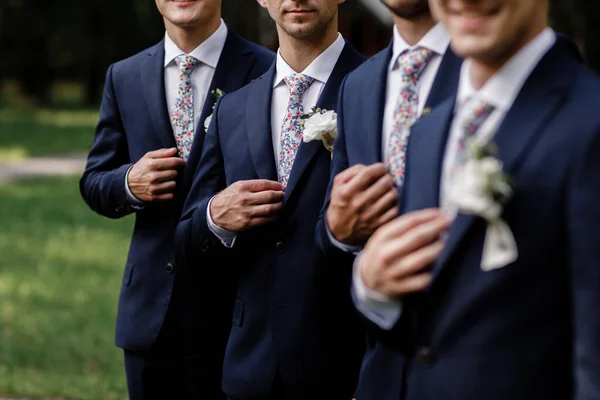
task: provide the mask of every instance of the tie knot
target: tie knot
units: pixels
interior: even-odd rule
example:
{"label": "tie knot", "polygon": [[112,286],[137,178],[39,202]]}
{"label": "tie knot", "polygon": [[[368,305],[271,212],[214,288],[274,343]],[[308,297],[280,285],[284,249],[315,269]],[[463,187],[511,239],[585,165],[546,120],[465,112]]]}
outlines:
{"label": "tie knot", "polygon": [[311,85],[314,81],[313,78],[303,74],[295,74],[287,76],[284,80],[290,90],[290,96],[297,96],[301,97],[304,93]]}
{"label": "tie knot", "polygon": [[400,55],[398,62],[405,80],[417,81],[434,54],[432,51],[423,47],[418,47],[414,49],[407,50]]}
{"label": "tie knot", "polygon": [[476,99],[476,100],[467,101],[464,106],[463,114],[463,124],[466,136],[474,135],[485,122],[495,109],[495,106],[483,100]]}
{"label": "tie knot", "polygon": [[179,67],[181,73],[186,74],[190,74],[193,70],[199,63],[200,61],[194,57],[186,54],[183,54],[176,57],[175,60],[176,65]]}

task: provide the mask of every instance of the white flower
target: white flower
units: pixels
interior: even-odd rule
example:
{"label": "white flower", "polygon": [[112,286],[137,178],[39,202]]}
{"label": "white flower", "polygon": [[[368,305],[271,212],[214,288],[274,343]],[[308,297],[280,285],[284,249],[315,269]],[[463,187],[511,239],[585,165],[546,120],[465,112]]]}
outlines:
{"label": "white flower", "polygon": [[313,113],[307,115],[304,121],[303,141],[307,143],[314,140],[321,140],[326,148],[331,152],[333,151],[334,142],[337,135],[337,114],[333,111],[320,110],[316,109]]}
{"label": "white flower", "polygon": [[[215,103],[212,108],[214,109],[216,105],[216,101],[217,101],[225,95],[225,92],[218,88],[212,91],[211,92],[211,93],[215,99]],[[213,114],[211,114],[205,119],[204,124],[205,133],[207,133],[212,119]]]}
{"label": "white flower", "polygon": [[503,165],[495,155],[495,147],[490,143],[482,146],[474,141],[470,141],[467,148],[470,152],[470,157],[466,164],[458,169],[452,179],[448,192],[449,201],[455,204],[462,213],[477,215],[489,222],[485,237],[481,263],[482,271],[489,271],[503,267],[515,261],[519,255],[515,239],[508,225],[501,217],[505,204],[512,196],[514,191],[510,178],[503,171]]}
{"label": "white flower", "polygon": [[499,218],[501,214],[503,207],[494,197],[495,193],[500,192],[505,197],[509,197],[512,193],[512,189],[503,177],[502,164],[499,160],[493,157],[485,157],[481,159],[471,159],[460,169],[456,173],[449,191],[450,200],[462,210],[466,212],[481,216],[489,221]]}
{"label": "white flower", "polygon": [[208,132],[208,129],[212,120],[213,113],[206,118],[204,122],[204,126],[205,132]]}

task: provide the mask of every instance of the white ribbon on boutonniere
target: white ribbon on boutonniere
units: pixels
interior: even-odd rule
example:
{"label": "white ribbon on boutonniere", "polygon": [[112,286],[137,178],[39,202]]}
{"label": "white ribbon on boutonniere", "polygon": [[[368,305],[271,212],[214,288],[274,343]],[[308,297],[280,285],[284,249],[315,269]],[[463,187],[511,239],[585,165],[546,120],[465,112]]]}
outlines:
{"label": "white ribbon on boutonniere", "polygon": [[[215,99],[215,102],[212,107],[213,111],[216,105],[216,103],[219,99],[225,95],[225,91],[224,93],[221,89],[217,89],[210,92]],[[207,133],[212,119],[213,114],[211,112],[211,115],[210,115],[205,119],[204,124],[205,133]]]}
{"label": "white ribbon on boutonniere", "polygon": [[333,157],[334,142],[337,136],[337,114],[333,111],[313,107],[312,111],[309,113],[301,116],[301,125],[303,129],[303,141],[307,143],[314,140],[320,140],[326,149],[331,152],[331,157]]}
{"label": "white ribbon on boutonniere", "polygon": [[481,263],[481,269],[485,272],[501,268],[517,260],[518,256],[518,251],[514,236],[509,226],[501,217],[506,203],[513,197],[515,188],[512,177],[503,172],[503,165],[497,155],[497,150],[494,144],[490,142],[484,145],[479,145],[475,139],[469,139],[467,143],[469,158],[467,162],[455,172],[449,187],[449,201],[455,204],[461,213],[476,215],[486,220],[488,224],[485,238]]}

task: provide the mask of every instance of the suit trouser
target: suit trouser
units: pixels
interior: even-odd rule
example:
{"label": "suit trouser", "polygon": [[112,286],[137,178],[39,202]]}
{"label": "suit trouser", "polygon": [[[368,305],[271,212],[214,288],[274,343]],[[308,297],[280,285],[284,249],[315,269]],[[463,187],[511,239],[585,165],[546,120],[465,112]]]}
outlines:
{"label": "suit trouser", "polygon": [[[182,301],[174,295],[160,332],[152,349],[146,352],[135,352],[124,350],[124,356],[129,398],[133,400],[224,400],[225,396],[221,389],[222,370],[219,366],[222,360],[214,355],[203,354],[203,358],[196,355],[182,344],[191,339],[182,330],[186,330],[181,323],[183,317],[177,304]],[[215,347],[217,343],[207,343],[206,346]]]}

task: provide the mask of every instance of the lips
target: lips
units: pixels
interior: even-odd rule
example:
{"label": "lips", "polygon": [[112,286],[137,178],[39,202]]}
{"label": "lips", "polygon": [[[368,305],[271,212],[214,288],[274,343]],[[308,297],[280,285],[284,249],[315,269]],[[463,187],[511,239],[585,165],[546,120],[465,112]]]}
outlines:
{"label": "lips", "polygon": [[292,14],[304,14],[313,12],[313,10],[296,9],[292,9],[285,12]]}

